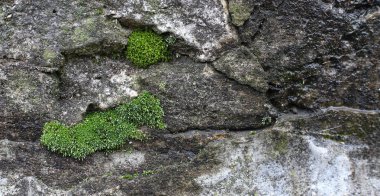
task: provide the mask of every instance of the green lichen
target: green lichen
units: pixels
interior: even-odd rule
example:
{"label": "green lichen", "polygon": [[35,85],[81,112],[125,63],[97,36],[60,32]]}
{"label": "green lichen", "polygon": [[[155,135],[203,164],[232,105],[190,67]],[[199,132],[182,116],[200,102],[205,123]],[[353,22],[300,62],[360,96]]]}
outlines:
{"label": "green lichen", "polygon": [[271,143],[270,148],[270,155],[274,157],[275,158],[285,154],[288,152],[289,138],[289,137],[287,134],[287,133],[280,131],[274,131],[269,134],[269,136],[268,141]]}
{"label": "green lichen", "polygon": [[44,60],[48,63],[51,63],[56,57],[57,59],[57,54],[55,53],[56,52],[50,49],[45,49],[43,55]]}
{"label": "green lichen", "polygon": [[82,28],[78,28],[74,30],[74,33],[72,39],[75,43],[81,43],[85,42],[90,39],[90,35],[89,32]]}
{"label": "green lichen", "polygon": [[122,179],[131,180],[132,180],[139,176],[138,173],[134,173],[132,174],[128,174],[121,176]]}
{"label": "green lichen", "polygon": [[333,129],[324,131],[320,134],[323,138],[332,140],[337,141],[344,141],[349,137],[354,137],[359,139],[362,140],[366,139],[367,136],[373,133],[373,128],[363,128],[363,126],[355,123],[348,122],[348,123],[343,125],[339,127],[340,129],[335,130]]}
{"label": "green lichen", "polygon": [[160,82],[158,86],[160,91],[166,91],[166,84],[167,86],[166,82]]}
{"label": "green lichen", "polygon": [[249,134],[251,136],[255,136],[257,133],[257,131],[250,131]]}
{"label": "green lichen", "polygon": [[96,18],[89,18],[85,20],[84,20],[83,24],[75,29],[73,34],[72,39],[75,43],[80,44],[86,42],[91,39],[91,36],[92,32],[96,32],[97,31],[96,26],[97,26],[96,23],[99,22]]}
{"label": "green lichen", "polygon": [[103,15],[104,13],[104,9],[102,7],[98,7],[100,8],[95,9],[95,15]]}
{"label": "green lichen", "polygon": [[40,85],[39,81],[32,77],[28,71],[24,70],[18,70],[10,75],[10,82],[6,86],[2,87],[6,91],[5,95],[9,98],[9,100],[18,106],[22,111],[26,112],[30,112],[33,108],[35,106],[41,105],[42,100],[40,95],[39,86]]}
{"label": "green lichen", "polygon": [[229,4],[229,8],[230,14],[231,12],[232,23],[237,26],[242,26],[247,19],[249,19],[252,10],[250,7],[240,3],[236,3],[234,2]]}
{"label": "green lichen", "polygon": [[279,132],[279,134],[274,146],[274,150],[280,153],[281,154],[283,154],[287,152],[288,146],[288,139],[286,134],[281,132]]}
{"label": "green lichen", "polygon": [[140,68],[147,68],[151,65],[163,61],[168,61],[169,57],[168,45],[161,36],[149,30],[138,30],[133,32],[129,37],[126,53],[126,57],[136,66]]}
{"label": "green lichen", "polygon": [[160,105],[160,101],[152,95],[144,91],[142,94],[128,103],[111,110],[103,112],[96,112],[89,115],[81,122],[75,125],[69,127],[64,125],[57,121],[48,122],[44,126],[40,142],[50,150],[64,155],[78,159],[83,159],[87,156],[97,151],[104,150],[110,150],[115,149],[124,144],[126,140],[141,140],[145,139],[145,135],[136,128],[139,126],[148,126],[152,128],[164,128],[163,116],[164,114]]}
{"label": "green lichen", "polygon": [[141,173],[136,172],[134,173],[126,174],[120,177],[123,179],[130,180],[132,180],[140,176],[148,176],[152,175],[156,173],[154,170],[145,170]]}

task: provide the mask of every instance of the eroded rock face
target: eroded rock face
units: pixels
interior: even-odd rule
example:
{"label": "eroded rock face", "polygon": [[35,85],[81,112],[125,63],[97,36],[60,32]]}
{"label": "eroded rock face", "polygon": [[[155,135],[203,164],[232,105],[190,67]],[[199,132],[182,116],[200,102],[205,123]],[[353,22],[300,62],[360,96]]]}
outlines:
{"label": "eroded rock face", "polygon": [[[218,194],[227,195],[257,194],[264,195],[303,195],[307,194],[326,195],[372,195],[379,192],[379,154],[378,143],[370,142],[379,140],[379,111],[367,111],[344,108],[330,108],[317,114],[303,115],[288,115],[280,117],[274,126],[257,132],[193,131],[177,134],[158,134],[154,132],[149,142],[134,142],[118,151],[107,154],[99,152],[83,161],[76,161],[47,151],[35,142],[15,142],[7,140],[0,140],[0,193],[7,195],[18,195],[28,192],[38,194],[66,194],[70,195],[97,194],[127,195],[131,194],[202,195]],[[346,134],[345,130],[349,127],[362,127],[357,129],[366,133],[365,137],[355,133]],[[324,137],[339,134],[344,141]],[[366,126],[360,123],[366,119]],[[128,173],[134,177],[125,177]]]}
{"label": "eroded rock face", "polygon": [[268,85],[266,72],[264,71],[257,58],[247,47],[242,47],[235,50],[226,52],[222,57],[217,60],[213,62],[213,66],[219,71],[225,73],[228,77],[233,79],[237,81],[242,84],[248,85],[258,91],[263,93],[267,92],[269,85]]}
{"label": "eroded rock face", "polygon": [[261,122],[264,117],[270,118],[271,114],[269,113],[270,103],[265,100],[265,94],[256,91],[227,78],[222,74],[216,72],[212,66],[205,64],[192,63],[189,59],[180,59],[172,63],[153,67],[141,79],[141,85],[153,92],[155,92],[162,102],[165,112],[165,120],[169,128],[173,131],[179,131],[197,129],[227,129],[234,130],[249,129],[267,126]]}
{"label": "eroded rock face", "polygon": [[216,1],[212,0],[195,1],[181,0],[149,1],[137,1],[124,0],[120,1],[113,1],[110,5],[114,10],[111,9],[108,14],[115,18],[119,19],[121,23],[128,27],[151,26],[163,33],[167,32],[171,33],[184,40],[186,44],[195,49],[196,53],[184,53],[193,56],[200,61],[208,61],[213,60],[218,56],[218,52],[222,51],[223,46],[236,43],[238,38],[234,28],[228,22],[229,18],[226,0],[220,0]]}
{"label": "eroded rock face", "polygon": [[[177,0],[144,1],[140,0],[73,1],[59,0],[30,1],[24,0],[0,1],[0,195],[136,195],[367,195],[376,195],[380,190],[379,158],[380,96],[380,1],[352,1],[322,0],[294,1],[272,0],[207,0],[199,1]],[[80,121],[87,113],[108,109],[128,101],[144,90],[148,90],[160,99],[164,109],[167,129],[160,131],[141,127],[151,137],[145,142],[132,142],[112,152],[98,152],[81,162],[52,153],[40,146],[39,139],[43,124],[54,119],[69,125]],[[148,69],[137,69],[123,57],[130,33],[137,28],[151,28],[170,40],[173,57],[171,61],[153,65]]]}
{"label": "eroded rock face", "polygon": [[257,5],[250,18],[239,30],[242,42],[253,50],[264,68],[268,72],[271,86],[269,95],[271,100],[279,107],[285,108],[290,105],[295,105],[306,108],[317,108],[321,106],[346,106],[369,109],[379,108],[380,104],[379,77],[380,73],[379,50],[379,1],[356,1],[352,3],[336,1],[257,1]]}
{"label": "eroded rock face", "polygon": [[[273,128],[261,131],[257,133],[235,135],[235,138],[231,140],[214,142],[210,144],[216,151],[217,160],[221,161],[221,166],[215,168],[207,174],[199,176],[196,181],[202,188],[202,195],[289,195],[373,195],[380,191],[378,166],[379,158],[379,146],[367,138],[379,139],[379,111],[371,113],[364,111],[354,111],[349,109],[331,108],[319,114],[308,116],[297,116],[281,118]],[[340,132],[341,137],[346,137],[343,142],[323,138],[331,132]],[[351,127],[359,133],[348,133],[347,127]],[[366,119],[365,125],[361,125],[363,118]]]}
{"label": "eroded rock face", "polygon": [[7,140],[0,140],[0,195],[23,195],[27,194],[54,195],[146,195],[176,195],[185,193],[194,194],[199,193],[199,188],[191,179],[212,167],[212,155],[205,151],[199,156],[200,150],[203,146],[213,140],[224,138],[225,132],[208,133],[204,132],[190,132],[185,134],[173,135],[157,135],[151,138],[150,142],[144,144],[137,142],[130,143],[118,151],[107,154],[103,152],[95,154],[83,161],[79,161],[57,155],[46,150],[37,143],[31,142],[15,142]]}
{"label": "eroded rock face", "polygon": [[96,2],[92,2],[84,4],[79,1],[42,1],[36,2],[20,1],[2,3],[2,13],[0,30],[2,39],[1,40],[0,54],[2,58],[20,60],[38,66],[44,66],[57,67],[62,65],[64,58],[63,54],[73,54],[85,55],[92,54],[96,52],[108,52],[117,51],[123,48],[127,42],[128,31],[122,28],[116,21],[108,20],[103,16],[103,9],[102,4]]}

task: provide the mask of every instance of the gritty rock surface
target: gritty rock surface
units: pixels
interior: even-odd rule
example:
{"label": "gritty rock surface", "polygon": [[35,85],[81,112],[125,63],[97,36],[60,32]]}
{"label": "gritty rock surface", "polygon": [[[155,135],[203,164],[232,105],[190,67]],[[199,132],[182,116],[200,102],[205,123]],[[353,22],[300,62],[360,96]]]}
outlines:
{"label": "gritty rock surface", "polygon": [[[263,0],[205,0],[201,1],[177,0],[97,0],[93,1],[71,0],[48,0],[40,1],[18,0],[2,0],[0,4],[0,195],[227,195],[375,195],[380,192],[379,143],[380,111],[380,1],[307,0],[303,1]],[[131,141],[115,151],[96,153],[81,162],[50,152],[39,144],[43,124],[54,119],[69,125],[79,122],[89,113],[109,109],[129,101],[143,90],[147,90],[159,98],[165,112],[166,130],[157,130],[140,127],[150,138],[144,142]],[[162,35],[172,51],[172,60],[138,70],[124,57],[129,35],[138,28],[149,28]]]}
{"label": "gritty rock surface", "polygon": [[268,72],[270,87],[269,97],[276,106],[284,108],[290,105],[295,105],[305,108],[317,108],[321,106],[345,106],[368,109],[375,109],[380,107],[380,88],[379,77],[380,73],[379,48],[379,1],[354,1],[350,3],[344,3],[340,1],[283,1],[275,3],[279,1],[258,1],[256,8],[248,21],[239,30],[241,40],[254,51],[264,69]]}
{"label": "gritty rock surface", "polygon": [[[52,153],[41,147],[39,143],[33,142],[16,142],[5,140],[0,140],[0,164],[1,168],[0,175],[0,195],[22,195],[26,194],[55,195],[102,195],[106,194],[117,195],[145,195],[160,194],[173,195],[185,192],[193,194],[199,192],[199,187],[190,182],[193,177],[213,166],[210,163],[213,155],[205,153],[199,154],[202,147],[211,141],[223,138],[227,134],[223,132],[207,133],[203,132],[194,132],[175,136],[171,135],[158,135],[151,138],[147,144],[132,143],[115,152],[107,153],[103,152],[97,153],[83,161],[78,161]],[[127,174],[135,176],[132,178],[126,178]]]}
{"label": "gritty rock surface", "polygon": [[263,127],[262,120],[265,117],[270,117],[269,108],[270,103],[265,100],[264,94],[258,92],[225,77],[221,74],[215,71],[212,66],[205,64],[192,63],[189,59],[180,59],[169,64],[163,64],[159,66],[152,67],[146,75],[141,78],[141,85],[153,92],[155,92],[162,102],[165,112],[165,121],[171,131],[179,131],[195,129],[228,129],[232,130],[249,129]]}
{"label": "gritty rock surface", "polygon": [[256,56],[247,48],[242,47],[232,51],[226,53],[219,59],[213,62],[213,66],[219,71],[225,73],[228,77],[233,79],[239,82],[239,83],[248,85],[260,92],[265,93],[268,89],[269,85],[266,79],[267,78],[266,73],[261,66]]}
{"label": "gritty rock surface", "polygon": [[[379,158],[379,147],[371,142],[363,142],[360,136],[347,132],[347,126],[361,126],[361,122],[356,122],[356,118],[366,118],[369,124],[367,128],[362,127],[355,130],[371,131],[369,138],[379,139],[379,129],[374,126],[379,126],[380,112],[368,114],[332,109],[306,118],[302,117],[282,118],[272,129],[238,135],[232,140],[214,142],[208,145],[217,150],[216,156],[221,162],[220,167],[216,167],[209,174],[205,174],[195,179],[202,188],[202,195],[297,195],[375,195],[380,190],[378,166]],[[343,143],[321,137],[326,131],[338,131],[342,130],[341,134],[349,138]],[[331,115],[340,113],[341,119],[331,120]],[[323,124],[324,128],[313,130],[315,124]],[[309,125],[299,126],[301,122]],[[327,126],[332,129],[327,130]],[[316,130],[320,134],[315,134]]]}
{"label": "gritty rock surface", "polygon": [[218,1],[210,0],[197,1],[179,0],[151,1],[136,1],[124,0],[120,1],[113,1],[110,5],[113,9],[108,14],[114,18],[116,18],[127,27],[152,26],[158,31],[164,33],[171,33],[183,41],[192,48],[196,49],[195,54],[193,52],[186,54],[194,57],[200,61],[207,61],[214,60],[225,45],[234,44],[238,38],[235,31],[228,22],[229,18],[226,0],[222,0]]}

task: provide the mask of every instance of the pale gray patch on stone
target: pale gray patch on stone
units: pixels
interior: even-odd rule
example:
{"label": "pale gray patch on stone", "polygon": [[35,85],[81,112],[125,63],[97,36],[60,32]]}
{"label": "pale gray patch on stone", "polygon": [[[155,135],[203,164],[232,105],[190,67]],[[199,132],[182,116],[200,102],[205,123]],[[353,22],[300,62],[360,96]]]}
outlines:
{"label": "pale gray patch on stone", "polygon": [[[221,165],[195,179],[197,183],[203,188],[201,195],[295,195],[353,195],[357,194],[364,195],[373,195],[373,193],[379,192],[378,177],[372,176],[369,172],[370,165],[363,159],[350,156],[351,153],[357,152],[368,147],[365,145],[354,145],[338,143],[330,140],[318,139],[311,136],[299,136],[291,134],[287,135],[287,150],[282,152],[274,153],[272,151],[277,149],[278,141],[270,138],[275,137],[268,129],[253,136],[235,137],[232,141],[216,142],[210,145],[214,148],[219,148],[217,156],[218,160],[222,161]],[[284,128],[276,127],[280,130]]]}
{"label": "pale gray patch on stone", "polygon": [[105,163],[103,167],[110,171],[114,170],[115,168],[124,169],[128,168],[131,169],[136,168],[143,163],[144,163],[145,159],[145,154],[142,152],[130,152],[132,153],[126,152],[117,152],[110,155],[110,161]]}
{"label": "pale gray patch on stone", "polygon": [[1,140],[0,143],[0,160],[10,160],[14,159],[15,154],[14,150],[10,147],[11,141],[10,141],[6,139],[5,140]]}

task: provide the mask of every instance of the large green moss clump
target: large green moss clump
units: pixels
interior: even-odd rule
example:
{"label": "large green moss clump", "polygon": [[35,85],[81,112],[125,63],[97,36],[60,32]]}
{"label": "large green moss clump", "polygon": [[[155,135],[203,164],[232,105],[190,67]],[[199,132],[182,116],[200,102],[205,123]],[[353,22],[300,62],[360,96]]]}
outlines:
{"label": "large green moss clump", "polygon": [[126,57],[136,66],[140,68],[147,68],[151,65],[163,61],[167,61],[169,58],[168,45],[161,36],[150,30],[139,30],[132,32],[128,39],[128,43],[126,53]]}
{"label": "large green moss clump", "polygon": [[57,121],[48,122],[44,126],[40,142],[50,150],[64,155],[78,159],[83,159],[88,155],[101,150],[110,150],[121,146],[128,140],[143,140],[146,136],[136,128],[139,126],[148,126],[152,128],[164,128],[165,126],[163,119],[164,113],[160,105],[160,101],[152,95],[144,91],[142,94],[128,103],[111,110],[103,112],[96,112],[89,115],[81,122],[75,125],[69,127],[64,125]]}

